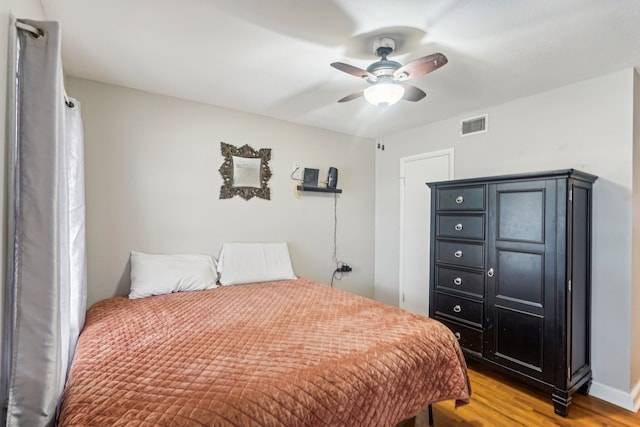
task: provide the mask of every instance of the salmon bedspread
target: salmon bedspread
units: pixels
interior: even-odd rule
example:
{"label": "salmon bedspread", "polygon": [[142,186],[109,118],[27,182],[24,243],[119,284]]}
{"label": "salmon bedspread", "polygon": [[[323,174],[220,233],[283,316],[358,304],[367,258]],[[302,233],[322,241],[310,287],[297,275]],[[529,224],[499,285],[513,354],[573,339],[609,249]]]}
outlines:
{"label": "salmon bedspread", "polygon": [[459,405],[469,402],[470,388],[464,359],[456,339],[447,327],[436,321],[308,280],[299,279],[216,288],[212,290],[185,292],[134,300],[117,297],[98,302],[88,310],[86,323],[79,340],[62,402],[59,426],[109,426],[114,425],[169,426],[392,426],[415,415],[427,404],[452,399]]}

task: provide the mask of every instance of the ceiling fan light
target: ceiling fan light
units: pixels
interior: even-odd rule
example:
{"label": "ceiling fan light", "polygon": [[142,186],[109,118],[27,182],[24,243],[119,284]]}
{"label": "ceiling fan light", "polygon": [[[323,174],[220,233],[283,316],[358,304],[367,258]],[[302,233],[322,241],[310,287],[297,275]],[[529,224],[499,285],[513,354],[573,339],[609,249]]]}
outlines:
{"label": "ceiling fan light", "polygon": [[378,106],[385,106],[392,105],[398,102],[404,95],[405,90],[404,87],[393,83],[379,83],[369,87],[364,90],[364,97],[369,103]]}

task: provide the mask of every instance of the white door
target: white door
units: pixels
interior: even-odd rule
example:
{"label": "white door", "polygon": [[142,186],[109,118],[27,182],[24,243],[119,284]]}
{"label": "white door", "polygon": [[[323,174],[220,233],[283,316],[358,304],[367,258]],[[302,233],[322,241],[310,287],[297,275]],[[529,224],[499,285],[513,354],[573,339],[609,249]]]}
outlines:
{"label": "white door", "polygon": [[449,149],[401,158],[400,171],[400,236],[399,307],[428,317],[429,298],[430,232],[430,189],[425,183],[429,182],[453,179],[453,165],[454,149]]}

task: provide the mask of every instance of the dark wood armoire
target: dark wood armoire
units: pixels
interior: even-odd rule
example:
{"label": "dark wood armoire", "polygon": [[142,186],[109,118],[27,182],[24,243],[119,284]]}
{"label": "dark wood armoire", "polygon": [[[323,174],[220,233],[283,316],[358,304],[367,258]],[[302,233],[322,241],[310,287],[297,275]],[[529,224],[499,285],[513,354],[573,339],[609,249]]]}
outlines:
{"label": "dark wood armoire", "polygon": [[427,183],[431,189],[430,316],[446,324],[456,335],[467,358],[473,359],[509,374],[550,393],[556,413],[566,417],[572,394],[578,391],[587,394],[591,382],[590,351],[591,246],[592,186],[597,177],[572,169],[547,172]]}

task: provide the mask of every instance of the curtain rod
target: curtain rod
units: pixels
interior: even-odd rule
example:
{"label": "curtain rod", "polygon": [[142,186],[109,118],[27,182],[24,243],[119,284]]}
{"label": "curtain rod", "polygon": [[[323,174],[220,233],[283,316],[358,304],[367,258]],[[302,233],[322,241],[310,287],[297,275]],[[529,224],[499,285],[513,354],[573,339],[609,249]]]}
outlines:
{"label": "curtain rod", "polygon": [[37,38],[43,37],[44,36],[44,32],[40,29],[31,25],[18,21],[17,20],[15,24],[18,29],[21,29],[29,32],[34,36]]}

